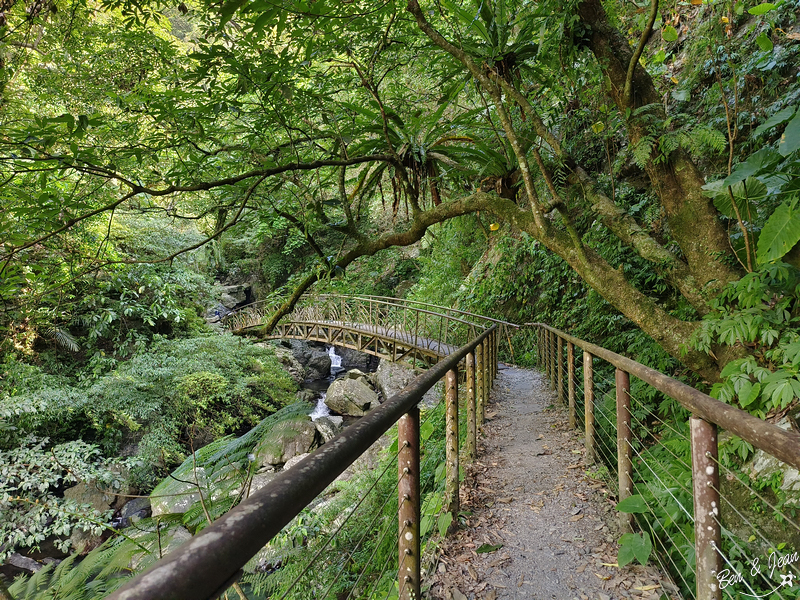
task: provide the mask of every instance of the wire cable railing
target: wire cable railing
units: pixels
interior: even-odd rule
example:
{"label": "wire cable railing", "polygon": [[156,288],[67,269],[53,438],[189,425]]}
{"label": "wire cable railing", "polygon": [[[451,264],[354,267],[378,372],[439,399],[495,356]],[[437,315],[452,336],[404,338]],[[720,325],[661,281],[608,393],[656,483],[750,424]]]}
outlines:
{"label": "wire cable railing", "polygon": [[[634,526],[651,537],[656,560],[677,585],[676,592],[700,600],[727,598],[797,598],[800,593],[800,555],[785,543],[800,540],[799,506],[785,504],[775,487],[756,482],[743,469],[743,460],[720,460],[717,430],[725,430],[764,453],[781,461],[784,469],[800,467],[800,434],[763,421],[739,409],[720,402],[680,382],[636,362],[543,324],[528,324],[536,336],[536,360],[546,374],[560,402],[568,406],[570,423],[585,430],[587,459],[600,462],[609,476],[609,487],[617,492],[618,501],[636,494],[647,509],[634,515],[619,513],[623,531]],[[674,399],[686,412],[686,421],[669,421],[658,414],[654,397]],[[614,368],[613,380],[600,374],[607,369],[593,367],[598,358]],[[754,568],[759,558],[772,568]],[[575,356],[576,347],[583,350],[583,361]],[[773,523],[777,523],[782,540],[776,537]],[[631,390],[646,392],[647,400]],[[583,400],[583,419],[577,414]]]}
{"label": "wire cable railing", "polygon": [[[463,444],[465,459],[474,458],[477,433],[497,372],[498,325],[486,319],[482,326],[451,315],[439,315],[411,306],[396,306],[382,300],[335,297],[315,307],[301,306],[296,316],[305,320],[354,322],[368,318],[366,332],[390,332],[396,341],[413,321],[413,344],[435,351],[438,361],[398,394],[390,398],[288,470],[282,471],[262,488],[111,595],[113,599],[217,598],[233,586],[236,594],[243,598],[242,585],[265,584],[264,577],[243,577],[242,569],[278,535],[290,535],[295,517],[327,492],[328,486],[396,423],[398,440],[394,460],[383,467],[361,495],[340,515],[341,521],[325,536],[311,541],[305,532],[298,543],[315,546],[304,554],[309,558],[293,567],[294,576],[282,582],[275,598],[325,597],[334,590],[330,582],[323,582],[318,574],[349,564],[355,554],[366,551],[379,552],[381,567],[367,564],[353,578],[346,597],[363,598],[396,591],[402,600],[421,597],[421,498],[436,481],[437,466],[443,462],[444,497],[440,505],[458,519],[459,450]],[[421,420],[418,405],[423,395],[441,379],[446,380],[442,422],[446,452],[435,444],[422,458],[426,436],[420,430],[428,424]],[[380,521],[380,535],[362,536],[358,542],[345,539],[345,530],[355,522],[370,519]],[[465,398],[467,423],[462,428],[459,412],[459,369],[466,371],[467,392]],[[393,461],[398,469],[395,482],[386,481]],[[394,560],[386,545],[394,539],[397,547]],[[391,584],[388,578],[389,569],[397,573]],[[408,334],[399,346],[412,340]],[[467,436],[458,435],[466,428]]]}

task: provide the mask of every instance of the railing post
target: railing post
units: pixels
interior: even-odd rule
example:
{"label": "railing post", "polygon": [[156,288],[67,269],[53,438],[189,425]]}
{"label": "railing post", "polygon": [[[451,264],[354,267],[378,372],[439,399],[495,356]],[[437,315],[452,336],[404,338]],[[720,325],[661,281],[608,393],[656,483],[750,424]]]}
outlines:
{"label": "railing post", "polygon": [[500,364],[497,357],[500,353],[500,329],[495,329],[492,335],[492,341],[494,342],[492,345],[492,369],[494,369],[494,378],[497,379],[497,375],[500,371]]}
{"label": "railing post", "polygon": [[576,426],[576,422],[575,373],[575,365],[574,346],[572,342],[567,342],[567,377],[569,416],[569,420],[570,428],[574,429]]}
{"label": "railing post", "polygon": [[398,420],[398,442],[400,449],[398,457],[399,484],[398,489],[399,552],[398,571],[399,596],[400,600],[420,600],[420,482],[419,409],[415,407]]}
{"label": "railing post", "polygon": [[491,381],[489,367],[490,350],[489,349],[489,339],[485,337],[482,343],[483,348],[482,355],[484,364],[483,369],[484,375],[483,379],[484,393],[484,401],[481,405],[478,417],[480,424],[484,423],[486,408],[489,402],[491,387]]}
{"label": "railing post", "polygon": [[[619,489],[618,502],[632,495],[632,479],[631,414],[630,379],[629,373],[617,368],[615,376],[616,390],[617,434],[618,482]],[[619,513],[620,526],[623,532],[632,531],[633,513]]]}
{"label": "railing post", "polygon": [[548,330],[546,330],[547,358],[547,368],[548,386],[550,389],[554,389],[553,375],[554,371],[553,366],[554,355],[553,344],[553,334]]}
{"label": "railing post", "polygon": [[692,470],[695,524],[696,582],[697,600],[719,600],[723,597],[716,575],[723,567],[720,554],[717,550],[721,545],[720,506],[717,431],[717,426],[693,415],[690,421],[692,456]]}
{"label": "railing post", "polygon": [[476,407],[475,356],[472,352],[466,355],[466,373],[467,379],[466,383],[467,393],[466,403],[467,411],[467,429],[466,452],[467,459],[472,462],[476,457],[476,440],[477,436],[476,421]]}
{"label": "railing post", "polygon": [[584,350],[583,355],[584,395],[584,416],[586,457],[587,461],[593,462],[596,456],[595,447],[594,424],[594,392],[593,369],[593,356],[588,352]]}
{"label": "railing post", "polygon": [[483,348],[483,344],[479,343],[475,348],[476,370],[476,427],[480,428],[483,423],[484,406],[485,402],[484,371]]}
{"label": "railing post", "polygon": [[446,459],[445,508],[453,517],[451,532],[457,528],[459,508],[459,452],[458,377],[458,368],[448,370],[446,377]]}
{"label": "railing post", "polygon": [[556,375],[557,383],[557,394],[559,404],[564,404],[564,371],[563,340],[559,335],[557,338],[557,356],[556,367],[557,371]]}
{"label": "railing post", "polygon": [[550,331],[550,361],[551,359],[550,386],[551,390],[555,391],[557,388],[557,370],[558,366],[556,353],[557,349],[556,334]]}

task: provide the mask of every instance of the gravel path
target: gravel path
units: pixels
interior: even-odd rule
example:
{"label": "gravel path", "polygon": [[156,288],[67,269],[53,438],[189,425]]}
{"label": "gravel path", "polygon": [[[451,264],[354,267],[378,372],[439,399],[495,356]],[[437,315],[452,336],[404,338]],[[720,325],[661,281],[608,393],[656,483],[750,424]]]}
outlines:
{"label": "gravel path", "polygon": [[[614,520],[614,502],[605,484],[591,478],[592,468],[585,463],[581,434],[568,428],[566,410],[551,406],[555,400],[542,373],[507,367],[499,372],[487,413],[477,462],[467,466],[461,497],[463,511],[472,511],[458,532],[444,541],[427,597],[451,600],[480,599],[590,600],[671,598],[674,587],[653,568],[629,565],[621,569],[615,566],[619,535]],[[486,552],[488,546],[496,549]]]}

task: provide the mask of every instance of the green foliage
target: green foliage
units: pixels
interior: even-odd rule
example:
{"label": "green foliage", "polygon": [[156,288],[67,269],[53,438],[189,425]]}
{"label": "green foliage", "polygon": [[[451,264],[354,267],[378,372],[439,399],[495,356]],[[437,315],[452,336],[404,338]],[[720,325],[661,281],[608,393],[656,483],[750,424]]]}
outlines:
{"label": "green foliage", "polygon": [[798,309],[798,286],[800,274],[796,268],[784,263],[767,264],[756,272],[748,274],[739,281],[731,284],[713,303],[714,311],[704,318],[692,341],[695,347],[709,352],[713,343],[750,348],[750,356],[729,362],[722,371],[723,382],[715,385],[711,394],[727,403],[736,404],[749,411],[762,417],[786,408],[800,396],[800,336],[793,316]]}
{"label": "green foliage", "polygon": [[80,505],[74,501],[63,499],[63,489],[82,481],[112,491],[121,489],[122,481],[121,471],[126,461],[109,461],[103,458],[98,447],[81,441],[73,441],[54,445],[46,438],[24,438],[15,449],[0,450],[0,536],[4,541],[0,561],[15,552],[38,547],[45,539],[55,535],[56,546],[65,551],[70,547],[69,535],[76,528],[98,535],[106,528],[110,528],[110,512],[102,513],[88,505]]}
{"label": "green foliage", "polygon": [[633,533],[627,533],[622,536],[620,540],[620,547],[618,555],[618,563],[619,567],[624,567],[635,559],[642,565],[646,565],[653,548],[649,535],[647,532],[639,534]]}

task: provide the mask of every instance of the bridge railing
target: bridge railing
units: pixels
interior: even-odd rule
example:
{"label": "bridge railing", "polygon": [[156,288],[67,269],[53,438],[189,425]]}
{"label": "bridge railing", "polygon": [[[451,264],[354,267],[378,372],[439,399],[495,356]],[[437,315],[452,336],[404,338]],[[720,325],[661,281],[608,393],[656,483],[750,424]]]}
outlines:
{"label": "bridge railing", "polygon": [[[648,537],[664,572],[672,574],[678,589],[673,592],[697,599],[744,598],[797,599],[800,589],[791,579],[800,576],[800,521],[797,506],[784,505],[756,480],[740,472],[734,460],[719,453],[720,434],[734,449],[748,443],[761,454],[761,462],[774,461],[772,476],[800,468],[800,433],[764,421],[637,362],[543,324],[532,323],[538,341],[538,359],[560,401],[569,406],[569,423],[584,428],[587,461],[597,464],[597,473],[617,474],[610,484],[620,502],[635,496],[618,516],[623,531],[631,531],[635,524]],[[662,418],[654,407],[654,394],[673,399],[692,414],[687,423]],[[598,377],[598,359],[614,366],[613,382]],[[767,522],[757,516],[758,512],[768,515]],[[639,548],[649,546],[642,536]]]}
{"label": "bridge railing", "polygon": [[[416,379],[402,391],[374,409],[291,468],[280,473],[264,487],[111,595],[112,599],[216,599],[233,585],[240,597],[245,597],[237,582],[245,565],[377,440],[397,423],[398,434],[397,455],[397,588],[401,600],[419,599],[421,590],[421,512],[420,411],[417,406],[424,394],[443,378],[445,383],[445,479],[443,507],[456,520],[459,512],[459,447],[464,444],[464,455],[469,461],[475,457],[477,432],[482,423],[492,384],[498,372],[496,359],[497,327],[492,326],[452,352]],[[459,367],[465,369],[466,417],[459,415]],[[312,570],[325,545],[309,563],[295,581]],[[303,591],[304,596],[326,597],[328,592],[315,589]],[[459,421],[465,421],[465,435],[459,434]],[[344,512],[352,515],[358,506]],[[317,586],[312,573],[310,585]],[[353,588],[359,585],[360,575]]]}
{"label": "bridge railing", "polygon": [[[337,324],[404,341],[416,347],[426,349],[439,356],[447,355],[453,349],[465,344],[480,332],[493,326],[497,328],[495,352],[513,361],[512,334],[518,329],[517,325],[468,312],[415,301],[375,296],[351,296],[331,294],[304,296],[292,312],[284,316],[279,322],[279,326],[288,323],[308,323]],[[251,304],[223,318],[223,323],[228,329],[236,331],[259,326],[281,306],[282,299],[271,299]],[[275,336],[286,332],[278,331]]]}

